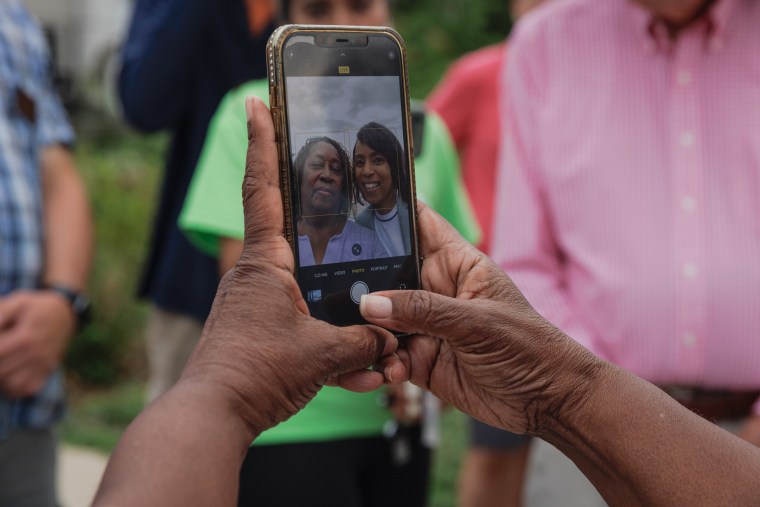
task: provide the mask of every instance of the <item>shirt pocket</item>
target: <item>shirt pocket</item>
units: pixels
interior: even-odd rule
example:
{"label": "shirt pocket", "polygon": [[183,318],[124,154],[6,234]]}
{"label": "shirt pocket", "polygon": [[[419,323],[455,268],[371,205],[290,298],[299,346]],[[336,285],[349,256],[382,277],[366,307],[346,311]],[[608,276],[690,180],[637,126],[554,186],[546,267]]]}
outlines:
{"label": "shirt pocket", "polygon": [[8,87],[4,86],[0,92],[0,107],[3,112],[3,116],[0,120],[4,125],[1,143],[7,162],[10,157],[17,157],[35,160],[36,154],[35,148],[37,108],[37,102],[32,93],[25,91],[11,83]]}

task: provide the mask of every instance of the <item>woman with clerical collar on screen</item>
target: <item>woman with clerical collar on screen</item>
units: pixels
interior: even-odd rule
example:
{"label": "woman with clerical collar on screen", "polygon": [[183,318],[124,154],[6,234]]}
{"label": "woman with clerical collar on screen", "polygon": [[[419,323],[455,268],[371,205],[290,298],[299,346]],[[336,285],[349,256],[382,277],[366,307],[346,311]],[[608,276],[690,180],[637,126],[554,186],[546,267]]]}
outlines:
{"label": "woman with clerical collar on screen", "polygon": [[348,154],[338,142],[328,137],[309,138],[296,156],[295,164],[300,184],[300,212],[297,226],[298,230],[299,260],[301,267],[352,261],[368,260],[388,257],[388,253],[376,234],[372,230],[347,220],[349,207],[349,195],[348,173],[350,166]]}
{"label": "woman with clerical collar on screen", "polygon": [[357,216],[356,223],[374,231],[391,257],[411,255],[408,213],[408,206],[402,196],[409,196],[408,181],[403,150],[398,140],[391,130],[377,122],[370,122],[362,127],[358,132],[353,154],[354,166],[354,183],[360,204],[370,204]]}

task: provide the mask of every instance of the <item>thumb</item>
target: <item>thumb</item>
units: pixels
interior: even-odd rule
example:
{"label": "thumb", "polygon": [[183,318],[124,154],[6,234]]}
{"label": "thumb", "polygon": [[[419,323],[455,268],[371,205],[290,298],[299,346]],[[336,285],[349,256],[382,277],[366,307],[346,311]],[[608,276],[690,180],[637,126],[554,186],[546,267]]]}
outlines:
{"label": "thumb", "polygon": [[398,344],[396,337],[389,331],[373,326],[363,326],[357,325],[338,329],[332,328],[332,334],[337,338],[335,348],[330,354],[334,360],[332,374],[342,374],[366,368],[376,363],[381,358],[391,355],[396,351]]}
{"label": "thumb", "polygon": [[360,312],[366,320],[381,327],[407,333],[430,335],[455,341],[461,337],[468,336],[472,331],[474,326],[472,309],[468,302],[421,290],[415,291],[389,291],[361,296]]}
{"label": "thumb", "polygon": [[265,104],[257,97],[248,97],[245,102],[249,143],[246,160],[246,167],[243,185],[243,199],[245,228],[244,249],[248,250],[255,247],[262,239],[282,236],[284,219],[279,182],[279,170],[274,128],[271,115]]}

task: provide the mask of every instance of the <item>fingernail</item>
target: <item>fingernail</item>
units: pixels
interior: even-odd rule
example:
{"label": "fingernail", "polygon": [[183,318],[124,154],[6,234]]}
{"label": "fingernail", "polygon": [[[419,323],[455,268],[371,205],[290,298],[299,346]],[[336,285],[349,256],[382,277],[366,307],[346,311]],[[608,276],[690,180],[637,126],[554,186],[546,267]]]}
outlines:
{"label": "fingernail", "polygon": [[360,302],[360,312],[364,317],[373,318],[389,318],[392,314],[392,301],[388,298],[383,296],[369,295],[362,295]]}
{"label": "fingernail", "polygon": [[245,107],[247,120],[250,122],[252,120],[254,108],[255,99],[251,96],[247,96],[245,100]]}
{"label": "fingernail", "polygon": [[393,371],[392,373],[393,367],[388,367],[390,368],[386,368],[384,372],[386,380],[388,383],[392,383],[393,381]]}

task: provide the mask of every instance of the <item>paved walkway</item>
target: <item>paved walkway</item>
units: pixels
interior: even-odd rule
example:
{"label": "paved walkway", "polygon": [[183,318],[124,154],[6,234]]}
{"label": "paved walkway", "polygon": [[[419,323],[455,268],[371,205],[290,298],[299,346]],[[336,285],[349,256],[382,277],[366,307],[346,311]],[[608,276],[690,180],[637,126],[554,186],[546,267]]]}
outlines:
{"label": "paved walkway", "polygon": [[95,451],[65,444],[61,444],[59,448],[58,477],[58,497],[62,507],[86,507],[90,506],[107,463],[107,456]]}

